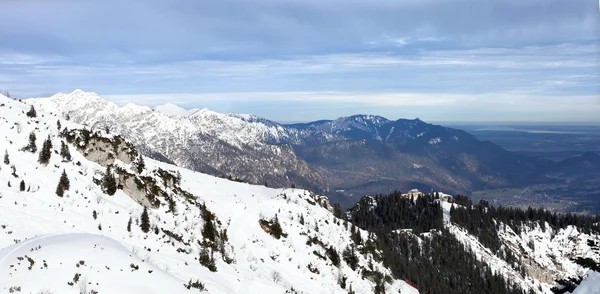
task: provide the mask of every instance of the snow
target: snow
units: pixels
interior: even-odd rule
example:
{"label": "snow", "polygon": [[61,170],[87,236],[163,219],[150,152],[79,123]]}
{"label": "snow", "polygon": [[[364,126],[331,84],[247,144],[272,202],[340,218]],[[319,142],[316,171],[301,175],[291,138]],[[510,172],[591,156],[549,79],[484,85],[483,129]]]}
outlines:
{"label": "snow", "polygon": [[596,294],[600,293],[600,273],[593,271],[589,271],[588,276],[572,293],[577,294]]}
{"label": "snow", "polygon": [[182,117],[188,116],[198,111],[198,109],[191,109],[189,110],[176,105],[175,104],[167,103],[168,104],[159,105],[154,108],[154,111],[173,116],[177,116]]}
{"label": "snow", "polygon": [[[182,286],[182,281],[168,273],[133,254],[122,245],[114,240],[100,235],[77,233],[68,234],[46,235],[35,237],[0,250],[0,277],[11,277],[0,282],[0,289],[6,289],[15,286],[22,286],[22,292],[29,293],[34,287],[31,278],[35,276],[35,284],[43,285],[43,289],[56,293],[73,293],[80,289],[78,285],[85,281],[91,284],[86,287],[105,293],[189,293],[188,289]],[[75,274],[81,274],[80,281],[77,285],[70,286],[67,282],[72,282]],[[34,263],[30,269],[29,257]],[[140,267],[136,270],[132,269],[131,265]]]}
{"label": "snow", "polygon": [[427,142],[431,145],[433,145],[441,143],[443,141],[439,138],[435,138],[428,141],[430,142]]}
{"label": "snow", "polygon": [[[58,136],[57,117],[40,109],[36,118],[25,117],[29,105],[0,96],[0,223],[0,292],[7,292],[10,287],[22,287],[22,293],[38,293],[43,290],[59,293],[79,293],[79,284],[67,285],[77,272],[89,282],[89,288],[102,293],[170,293],[191,292],[183,286],[190,280],[202,282],[211,294],[230,293],[283,293],[293,288],[299,293],[348,293],[338,285],[338,276],[346,276],[355,293],[371,293],[374,285],[342,262],[339,268],[315,255],[314,251],[324,254],[324,249],[318,245],[306,245],[308,237],[316,237],[328,246],[333,246],[340,254],[351,242],[349,225],[346,229],[329,210],[315,203],[323,198],[301,189],[275,189],[234,182],[145,158],[146,167],[142,175],[162,183],[154,171],[161,169],[181,174],[180,188],[191,193],[214,214],[217,228],[227,232],[228,240],[224,242],[224,251],[234,261],[229,265],[220,253],[215,251],[216,272],[212,272],[198,262],[204,223],[199,206],[193,201],[185,198],[164,184],[158,184],[175,202],[175,212],[169,212],[166,204],[149,211],[151,225],[179,234],[183,242],[161,233],[143,233],[138,224],[143,207],[122,189],[113,196],[105,195],[93,179],[101,177],[105,167],[89,160],[69,144],[73,161],[63,162],[58,154],[62,138]],[[109,116],[120,108],[88,93],[77,91],[55,101],[45,100],[38,103],[57,103],[53,107],[69,107],[68,103],[87,105],[91,103],[101,116]],[[38,154],[19,150],[27,144],[28,133],[36,131],[38,149],[46,137],[50,136],[54,151],[47,167],[37,163]],[[287,238],[275,239],[259,226],[260,218],[272,218],[276,215]],[[54,191],[63,170],[69,175],[71,187],[62,198],[55,195]],[[388,293],[419,293],[402,281],[394,280],[386,286]],[[75,129],[84,127],[73,122],[59,119],[63,128]],[[359,266],[366,267],[371,256],[359,255]],[[373,262],[373,268],[388,275],[390,271],[377,262]],[[117,165],[133,174],[132,166],[116,160]],[[3,164],[4,149],[9,153],[10,165]],[[143,115],[166,115],[138,108]],[[309,264],[319,269],[319,274],[312,274],[308,268]],[[26,255],[36,262],[30,271]],[[126,229],[129,218],[133,220],[131,233]],[[25,191],[18,190],[21,180],[25,185]],[[305,220],[304,225],[299,221],[301,214]],[[139,266],[138,270],[131,269],[131,265]]]}

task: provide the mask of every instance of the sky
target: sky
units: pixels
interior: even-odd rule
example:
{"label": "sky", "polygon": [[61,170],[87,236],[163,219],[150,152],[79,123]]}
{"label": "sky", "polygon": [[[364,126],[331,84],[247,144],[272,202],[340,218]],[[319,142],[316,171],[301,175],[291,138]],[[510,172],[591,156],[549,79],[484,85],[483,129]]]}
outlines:
{"label": "sky", "polygon": [[185,108],[205,107],[218,112],[250,113],[282,122],[291,122],[330,119],[353,114],[375,114],[391,118],[418,118],[428,121],[519,121],[600,122],[600,9],[596,0],[209,0],[85,0],[0,0],[0,90],[8,90],[15,97],[43,97],[76,89],[94,92],[120,105],[130,102],[150,106],[173,103]]}

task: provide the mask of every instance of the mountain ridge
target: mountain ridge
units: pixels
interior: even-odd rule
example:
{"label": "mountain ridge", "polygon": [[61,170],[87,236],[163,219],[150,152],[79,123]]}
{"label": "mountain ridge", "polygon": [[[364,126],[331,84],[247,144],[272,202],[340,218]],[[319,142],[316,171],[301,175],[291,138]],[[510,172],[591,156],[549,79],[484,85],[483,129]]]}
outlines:
{"label": "mountain ridge", "polygon": [[[298,124],[282,124],[253,115],[237,114],[221,114],[204,108],[182,115],[167,114],[141,106],[119,107],[103,99],[98,94],[77,90],[70,94],[58,94],[46,99],[32,99],[27,102],[47,110],[58,113],[94,127],[105,126],[133,141],[144,152],[157,158],[167,159],[181,166],[221,176],[229,176],[253,183],[283,187],[298,186],[326,194],[347,207],[363,195],[400,189],[405,190],[414,188],[443,190],[453,193],[469,193],[475,190],[523,186],[548,182],[546,174],[552,172],[570,175],[574,169],[565,164],[561,166],[549,161],[514,154],[489,141],[481,141],[465,131],[427,123],[417,118],[392,120],[376,115],[358,115]],[[175,112],[184,113],[179,106]],[[596,170],[596,164],[590,170]],[[340,194],[333,191],[345,191]]]}

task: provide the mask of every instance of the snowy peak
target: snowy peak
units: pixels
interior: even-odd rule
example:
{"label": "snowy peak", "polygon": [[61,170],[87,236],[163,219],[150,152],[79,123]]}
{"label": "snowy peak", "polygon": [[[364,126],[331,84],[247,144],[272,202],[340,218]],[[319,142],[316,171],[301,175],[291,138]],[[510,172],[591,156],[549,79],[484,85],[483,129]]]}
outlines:
{"label": "snowy peak", "polygon": [[179,106],[171,103],[156,106],[153,110],[157,112],[158,112],[172,116],[185,117],[190,115],[196,112],[199,109],[186,109]]}

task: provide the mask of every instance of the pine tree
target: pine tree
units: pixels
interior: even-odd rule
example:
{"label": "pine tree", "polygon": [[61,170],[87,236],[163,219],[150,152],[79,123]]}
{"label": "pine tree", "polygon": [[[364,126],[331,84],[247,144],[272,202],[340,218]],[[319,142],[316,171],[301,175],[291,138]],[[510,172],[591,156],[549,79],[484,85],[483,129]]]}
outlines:
{"label": "pine tree", "polygon": [[128,221],[127,227],[127,231],[130,232],[131,232],[132,218],[130,217]]}
{"label": "pine tree", "polygon": [[25,183],[23,179],[20,183],[20,187],[19,185],[20,188],[19,188],[21,192],[24,191],[25,191]]}
{"label": "pine tree", "polygon": [[65,196],[64,195],[64,191],[69,190],[70,188],[70,182],[67,175],[65,170],[63,170],[63,172],[59,180],[59,182],[56,190],[56,194],[61,197]]}
{"label": "pine tree", "polygon": [[37,117],[37,113],[33,105],[31,105],[30,110],[25,114],[29,117],[34,118],[32,117]]}
{"label": "pine tree", "polygon": [[62,127],[61,124],[60,120],[57,120],[57,130],[60,131]]}
{"label": "pine tree", "polygon": [[60,154],[63,159],[64,162],[67,162],[72,160],[72,158],[67,144],[63,141],[61,141],[61,149]]}
{"label": "pine tree", "polygon": [[136,163],[136,167],[138,174],[143,172],[141,171],[143,171],[145,167],[145,163],[142,155],[140,154],[138,158]]}
{"label": "pine tree", "polygon": [[28,145],[23,148],[22,150],[28,151],[33,153],[37,152],[36,137],[35,133],[32,131],[29,135],[29,140]]}
{"label": "pine tree", "polygon": [[141,219],[141,223],[140,225],[141,229],[144,233],[148,233],[150,229],[150,223],[147,207],[144,207],[143,214],[142,212]]}
{"label": "pine tree", "polygon": [[334,202],[334,216],[338,218],[342,218],[342,210],[340,204],[336,202],[335,204]]}
{"label": "pine tree", "polygon": [[51,157],[51,151],[52,145],[51,140],[49,135],[46,140],[44,142],[42,148],[39,153],[38,162],[41,164],[46,165],[48,164]]}
{"label": "pine tree", "polygon": [[117,189],[116,180],[113,173],[112,173],[110,165],[108,166],[107,166],[105,174],[103,178],[102,185],[103,188],[105,192],[106,193],[111,196],[115,194]]}
{"label": "pine tree", "polygon": [[10,163],[9,155],[8,154],[7,150],[5,150],[4,159],[4,164],[9,165]]}

